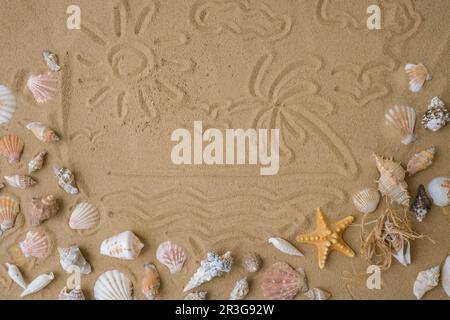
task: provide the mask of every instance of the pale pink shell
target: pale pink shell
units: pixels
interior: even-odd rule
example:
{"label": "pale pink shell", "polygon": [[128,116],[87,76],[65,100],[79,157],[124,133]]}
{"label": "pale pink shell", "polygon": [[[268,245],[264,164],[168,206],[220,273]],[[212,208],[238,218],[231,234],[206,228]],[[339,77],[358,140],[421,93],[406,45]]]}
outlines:
{"label": "pale pink shell", "polygon": [[291,300],[300,292],[298,291],[306,292],[308,289],[305,276],[296,271],[286,263],[282,262],[278,262],[274,264],[264,273],[262,283],[262,288],[264,296],[272,300]]}
{"label": "pale pink shell", "polygon": [[28,89],[30,90],[34,97],[37,102],[41,104],[49,101],[55,98],[57,94],[57,81],[51,74],[47,74],[35,75],[31,74],[28,79],[27,84]]}
{"label": "pale pink shell", "polygon": [[156,256],[159,262],[166,266],[169,270],[171,274],[179,272],[182,268],[187,258],[186,250],[179,245],[173,244],[169,241],[159,244],[158,250],[157,248]]}
{"label": "pale pink shell", "polygon": [[47,234],[41,231],[30,231],[26,234],[26,238],[19,244],[22,251],[25,257],[35,257],[39,259],[43,259],[48,256],[50,249],[50,243],[49,238]]}

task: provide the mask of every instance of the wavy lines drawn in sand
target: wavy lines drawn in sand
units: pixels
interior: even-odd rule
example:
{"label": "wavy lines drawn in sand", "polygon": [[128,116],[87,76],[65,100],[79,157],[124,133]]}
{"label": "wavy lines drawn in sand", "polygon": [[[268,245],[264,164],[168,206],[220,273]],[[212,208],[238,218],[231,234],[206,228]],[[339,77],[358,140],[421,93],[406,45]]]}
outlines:
{"label": "wavy lines drawn in sand", "polygon": [[271,41],[280,39],[286,36],[290,33],[292,26],[292,21],[290,16],[281,14],[271,9],[268,5],[261,1],[233,0],[223,1],[208,0],[204,1],[199,1],[191,8],[191,20],[195,27],[201,31],[220,34],[227,30],[232,33],[249,39],[258,38]]}
{"label": "wavy lines drawn in sand", "polygon": [[382,98],[388,95],[392,91],[386,80],[386,75],[388,71],[392,71],[393,65],[379,64],[375,62],[369,62],[361,67],[355,64],[348,64],[335,67],[331,72],[331,76],[340,75],[344,76],[346,80],[335,86],[334,91],[339,94],[350,97],[351,100],[358,106],[365,106],[371,102]]}
{"label": "wavy lines drawn in sand", "polygon": [[[99,69],[95,77],[87,78],[80,76],[77,81],[80,86],[94,89],[87,102],[92,108],[104,104],[108,98],[110,103],[115,105],[114,115],[120,120],[124,120],[133,106],[138,106],[145,117],[152,119],[159,117],[160,113],[158,107],[162,93],[177,103],[181,103],[186,96],[185,92],[164,75],[169,71],[164,67],[168,64],[179,72],[187,71],[192,62],[188,59],[173,59],[160,54],[165,49],[187,45],[188,37],[183,33],[161,37],[153,37],[153,32],[149,37],[152,22],[158,11],[158,5],[152,0],[146,2],[145,6],[134,10],[131,6],[132,1],[122,0],[115,3],[112,9],[112,22],[109,29],[113,35],[108,37],[94,24],[83,22],[82,31],[85,36],[97,50],[97,56],[91,56],[81,52],[76,54],[76,62],[86,70]],[[107,52],[106,59],[102,58],[103,52]],[[149,38],[153,39],[149,42],[144,40]],[[138,11],[134,16],[133,11]]]}
{"label": "wavy lines drawn in sand", "polygon": [[85,127],[74,132],[70,135],[70,139],[71,141],[75,141],[85,139],[92,145],[96,143],[99,138],[105,135],[105,133],[101,131],[94,131],[87,127]]}
{"label": "wavy lines drawn in sand", "polygon": [[340,9],[340,5],[338,10],[331,10],[330,6],[334,0],[317,0],[316,12],[316,16],[319,22],[319,23],[327,25],[336,25],[342,28],[348,27],[352,29],[361,29],[366,28],[366,16],[361,17],[359,19],[350,13]]}

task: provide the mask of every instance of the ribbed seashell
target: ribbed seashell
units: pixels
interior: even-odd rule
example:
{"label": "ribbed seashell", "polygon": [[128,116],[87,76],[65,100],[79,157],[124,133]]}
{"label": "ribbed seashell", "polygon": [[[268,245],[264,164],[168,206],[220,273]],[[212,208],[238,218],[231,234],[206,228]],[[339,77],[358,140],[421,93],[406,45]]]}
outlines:
{"label": "ribbed seashell", "polygon": [[67,288],[68,287],[64,287],[58,296],[58,300],[85,300],[85,297],[80,287],[77,287],[69,291]]}
{"label": "ribbed seashell", "polygon": [[73,210],[69,221],[69,225],[71,229],[78,230],[86,230],[92,228],[98,224],[100,217],[98,210],[94,205],[88,202],[82,202],[77,205]]}
{"label": "ribbed seashell", "polygon": [[300,292],[307,292],[308,287],[305,275],[298,272],[284,262],[277,262],[270,267],[263,275],[262,284],[263,295],[270,300],[291,300]]}
{"label": "ribbed seashell", "polygon": [[374,155],[375,159],[377,168],[380,174],[380,177],[378,181],[378,189],[382,195],[389,197],[392,201],[405,207],[409,207],[410,200],[410,196],[407,190],[407,184],[404,179],[406,171],[402,168],[400,164],[393,161],[389,159],[385,159],[375,154]]}
{"label": "ribbed seashell", "polygon": [[144,266],[144,276],[142,282],[142,292],[147,299],[150,300],[155,300],[158,294],[159,294],[159,290],[161,283],[161,281],[159,273],[154,265],[150,263],[145,263]]}
{"label": "ribbed seashell", "polygon": [[156,253],[156,257],[160,263],[166,266],[169,270],[171,274],[181,271],[182,268],[187,258],[186,252],[184,248],[176,244],[173,244],[169,241],[162,243],[158,246]]}
{"label": "ribbed seashell", "polygon": [[50,128],[46,125],[41,123],[42,122],[32,122],[28,124],[27,123],[26,128],[32,132],[35,136],[37,138],[42,142],[46,143],[50,143],[55,142],[60,140],[59,137],[55,131]]}
{"label": "ribbed seashell", "polygon": [[246,297],[249,292],[249,285],[247,279],[247,277],[243,277],[238,281],[230,294],[230,296],[229,300],[242,300]]}
{"label": "ribbed seashell", "polygon": [[417,153],[410,159],[407,165],[407,172],[411,175],[412,175],[427,168],[432,164],[434,157],[436,153],[436,149],[434,146],[427,149]]}
{"label": "ribbed seashell", "polygon": [[43,259],[47,257],[49,253],[50,249],[50,242],[49,238],[47,234],[41,231],[28,231],[25,238],[19,245],[25,257],[34,257],[39,259]]}
{"label": "ribbed seashell", "polygon": [[425,129],[431,130],[431,131],[435,132],[446,126],[447,123],[450,122],[450,112],[445,106],[444,102],[438,97],[434,97],[431,102],[426,113],[422,116],[422,120],[421,122]]}
{"label": "ribbed seashell", "polygon": [[418,188],[416,197],[415,198],[410,208],[410,211],[414,213],[416,217],[419,222],[422,222],[425,217],[430,209],[432,204],[431,200],[427,195],[424,185],[421,184]]}
{"label": "ribbed seashell", "polygon": [[130,279],[126,275],[121,272],[117,270],[114,270],[103,273],[96,281],[94,288],[94,296],[96,300],[133,300],[133,285]]}
{"label": "ribbed seashell", "polygon": [[30,217],[32,226],[37,226],[41,224],[45,221],[51,218],[57,214],[59,210],[59,206],[56,197],[53,195],[49,195],[41,198],[32,198],[31,204]]}
{"label": "ribbed seashell", "polygon": [[331,296],[332,295],[328,292],[324,290],[317,288],[313,288],[309,290],[303,295],[306,297],[310,300],[328,300]]}
{"label": "ribbed seashell", "polygon": [[408,64],[405,66],[405,70],[408,76],[409,82],[409,87],[410,91],[415,92],[419,92],[422,88],[426,80],[431,80],[432,78],[427,69],[424,65],[420,63],[421,64]]}
{"label": "ribbed seashell", "polygon": [[28,164],[28,170],[29,174],[30,174],[39,170],[43,167],[47,153],[47,151],[42,151],[38,153],[37,153]]}
{"label": "ribbed seashell", "polygon": [[138,256],[144,245],[140,240],[132,231],[126,231],[105,240],[101,243],[100,254],[116,258],[128,260],[133,260]]}
{"label": "ribbed seashell", "polygon": [[414,284],[413,292],[417,299],[421,299],[426,293],[435,287],[439,285],[440,270],[440,266],[438,265],[427,270],[419,272]]}
{"label": "ribbed seashell", "polygon": [[275,248],[284,253],[289,255],[296,256],[303,256],[303,255],[300,251],[287,241],[281,238],[277,237],[273,237],[268,239],[268,242],[274,246]]}
{"label": "ribbed seashell", "polygon": [[242,265],[244,269],[248,272],[253,273],[259,271],[261,267],[261,263],[262,261],[260,256],[254,252],[248,252],[243,256],[242,261]]}
{"label": "ribbed seashell", "polygon": [[227,252],[221,256],[214,252],[208,252],[205,260],[201,261],[200,266],[184,288],[184,292],[188,291],[197,287],[204,283],[208,282],[217,277],[219,277],[226,273],[230,272],[233,262],[233,257],[231,256],[231,252]]}
{"label": "ribbed seashell", "polygon": [[43,274],[37,277],[30,283],[28,285],[24,291],[22,292],[21,297],[23,297],[36,293],[40,291],[44,288],[51,282],[54,280],[54,275],[51,271],[49,274]]}
{"label": "ribbed seashell", "polygon": [[51,71],[56,72],[60,71],[61,68],[58,62],[58,58],[56,54],[49,51],[43,51],[43,57],[48,67]]}
{"label": "ribbed seashell", "polygon": [[6,86],[0,85],[0,125],[8,123],[12,117],[15,112],[17,107],[16,100],[16,99],[9,89]]}
{"label": "ribbed seashell", "polygon": [[9,135],[2,137],[0,140],[0,155],[5,156],[8,161],[11,165],[12,164],[19,162],[24,148],[24,144],[23,140],[19,137],[15,135]]}
{"label": "ribbed seashell", "polygon": [[399,238],[401,242],[400,246],[397,250],[393,248],[392,256],[400,263],[404,266],[407,266],[411,264],[411,259],[410,244],[409,240],[403,240],[403,241]]}
{"label": "ribbed seashell", "polygon": [[19,201],[15,196],[5,194],[5,195],[0,196],[0,235],[7,230],[12,228],[14,226],[16,218],[20,210],[20,206]]}
{"label": "ribbed seashell", "polygon": [[70,170],[66,168],[54,167],[53,171],[57,179],[58,185],[66,192],[70,194],[77,194],[80,192],[79,191],[76,184],[74,175],[73,174]]}
{"label": "ribbed seashell", "polygon": [[186,295],[184,299],[185,300],[206,300],[207,294],[207,292],[205,291],[195,291],[197,292],[192,292]]}
{"label": "ribbed seashell", "polygon": [[19,268],[15,265],[11,263],[6,263],[6,267],[8,268],[8,276],[18,285],[23,289],[26,289],[27,285],[25,281]]}
{"label": "ribbed seashell", "polygon": [[84,274],[89,274],[91,271],[91,267],[82,254],[78,246],[75,244],[69,247],[65,248],[59,248],[57,249],[59,253],[60,257],[60,263],[63,269],[68,273],[78,272]]}
{"label": "ribbed seashell", "polygon": [[446,259],[442,268],[442,276],[441,278],[442,286],[448,297],[449,296],[450,298],[450,254]]}
{"label": "ribbed seashell", "polygon": [[12,187],[22,189],[24,190],[29,188],[35,185],[36,181],[32,178],[30,176],[24,175],[15,175],[13,176],[5,176],[4,178],[7,183]]}
{"label": "ribbed seashell", "polygon": [[450,205],[450,177],[439,177],[434,179],[430,182],[428,187],[428,191],[432,199],[434,204],[438,206],[443,207]]}
{"label": "ribbed seashell", "polygon": [[365,214],[374,212],[378,206],[380,199],[380,193],[376,189],[372,188],[366,188],[356,192],[352,196],[352,201],[356,209],[360,212]]}
{"label": "ribbed seashell", "polygon": [[385,115],[388,125],[392,126],[401,132],[401,143],[406,145],[411,143],[415,141],[416,137],[414,134],[416,119],[416,114],[414,109],[408,106],[395,106],[389,110]]}
{"label": "ribbed seashell", "polygon": [[27,81],[27,86],[30,91],[33,95],[36,101],[40,104],[45,103],[55,98],[57,94],[57,79],[53,77],[50,73],[45,74],[35,75],[31,74]]}

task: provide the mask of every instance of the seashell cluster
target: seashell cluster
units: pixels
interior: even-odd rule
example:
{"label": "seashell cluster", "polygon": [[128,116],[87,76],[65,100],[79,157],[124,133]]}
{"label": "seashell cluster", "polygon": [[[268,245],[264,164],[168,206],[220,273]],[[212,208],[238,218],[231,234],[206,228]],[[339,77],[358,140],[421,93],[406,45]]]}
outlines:
{"label": "seashell cluster", "polygon": [[5,231],[14,227],[16,218],[20,210],[19,200],[14,196],[8,194],[0,196],[0,235],[4,233]]}
{"label": "seashell cluster", "polygon": [[431,208],[432,203],[427,194],[424,186],[421,184],[418,188],[416,197],[415,198],[410,208],[410,211],[414,213],[416,217],[419,222],[422,222],[428,212]]}
{"label": "seashell cluster", "polygon": [[95,283],[94,288],[94,296],[96,300],[133,300],[133,285],[130,279],[126,275],[121,272],[117,270],[111,270],[113,271],[108,271],[99,276]]}
{"label": "seashell cluster", "polygon": [[0,155],[6,158],[10,164],[18,163],[20,161],[22,153],[24,148],[24,144],[23,140],[19,137],[15,135],[8,135],[0,138]]}
{"label": "seashell cluster", "polygon": [[16,99],[12,93],[6,86],[0,85],[0,125],[8,123],[11,119],[16,110],[17,106]]}
{"label": "seashell cluster", "polygon": [[434,204],[438,206],[443,207],[450,205],[450,177],[439,177],[434,179],[429,183],[428,190]]}
{"label": "seashell cluster", "polygon": [[85,300],[85,297],[80,287],[77,287],[69,291],[68,291],[67,287],[64,287],[58,296],[58,300]]}
{"label": "seashell cluster", "polygon": [[389,197],[391,201],[406,207],[409,207],[410,201],[410,196],[407,189],[407,183],[404,181],[406,173],[400,164],[389,159],[385,159],[375,154],[374,155],[375,159],[377,168],[380,174],[378,182],[378,189],[382,195]]}
{"label": "seashell cluster", "polygon": [[281,238],[277,237],[273,237],[268,239],[268,242],[274,246],[275,248],[284,253],[289,255],[296,256],[303,256],[303,255],[300,251],[287,241]]}
{"label": "seashell cluster", "polygon": [[419,272],[417,277],[414,283],[413,292],[417,299],[421,299],[426,293],[435,287],[439,285],[440,270],[440,266],[438,265],[427,270]]}
{"label": "seashell cluster", "polygon": [[374,212],[377,208],[380,201],[380,193],[376,189],[372,188],[366,188],[356,192],[352,196],[352,201],[356,209],[360,212],[366,214]]}
{"label": "seashell cluster", "polygon": [[386,120],[388,125],[392,127],[397,129],[402,135],[401,139],[401,143],[406,145],[411,143],[415,141],[416,137],[414,134],[416,119],[416,114],[414,109],[408,106],[395,106],[389,110],[385,115]]}
{"label": "seashell cluster", "polygon": [[51,129],[46,125],[41,123],[42,122],[31,122],[26,125],[26,128],[32,132],[35,136],[38,139],[42,142],[46,143],[50,143],[60,141],[59,137],[55,131]]}
{"label": "seashell cluster", "polygon": [[243,277],[238,281],[230,294],[230,296],[229,300],[242,300],[246,297],[249,292],[249,285],[247,279],[247,277]]}
{"label": "seashell cluster", "polygon": [[38,153],[37,153],[28,164],[28,170],[29,174],[30,174],[39,170],[43,167],[47,153],[47,151],[42,151]]}
{"label": "seashell cluster", "polygon": [[195,291],[197,292],[192,292],[186,295],[184,299],[185,300],[206,300],[207,294],[207,292],[205,291]]}
{"label": "seashell cluster", "polygon": [[78,230],[86,230],[92,228],[98,224],[100,217],[98,210],[94,205],[88,202],[82,202],[77,205],[73,210],[69,221],[69,225],[71,229]]}
{"label": "seashell cluster", "polygon": [[47,102],[56,98],[57,92],[57,79],[53,77],[53,75],[49,73],[45,74],[35,75],[31,74],[27,81],[27,87],[30,91],[34,97],[37,103],[42,104]]}
{"label": "seashell cluster", "polygon": [[161,283],[160,277],[159,273],[154,265],[150,263],[145,263],[144,266],[144,276],[142,282],[142,292],[147,299],[150,300],[155,300],[158,294],[159,294],[159,290]]}
{"label": "seashell cluster", "polygon": [[424,128],[435,132],[445,127],[448,122],[450,122],[450,112],[445,106],[444,102],[438,97],[434,97],[431,101],[430,105],[429,105],[426,113],[422,116],[422,120],[421,122]]}
{"label": "seashell cluster", "polygon": [[432,147],[417,153],[411,158],[407,165],[407,171],[410,175],[414,175],[416,173],[426,169],[427,168],[432,164],[434,157],[436,153],[436,149],[433,145]]}
{"label": "seashell cluster", "polygon": [[47,257],[49,253],[50,249],[50,242],[49,238],[47,234],[41,231],[29,231],[26,235],[25,239],[19,243],[21,249],[25,257],[34,257],[39,259],[43,259]]}
{"label": "seashell cluster", "polygon": [[441,278],[442,286],[448,297],[449,296],[450,298],[450,254],[446,259],[443,265],[442,270],[442,274]]}
{"label": "seashell cluster", "polygon": [[133,260],[138,256],[144,245],[140,240],[132,231],[126,231],[107,239],[102,242],[100,249],[100,254],[116,258],[128,260]]}
{"label": "seashell cluster", "polygon": [[213,252],[207,252],[207,259],[203,260],[200,265],[195,274],[191,278],[187,285],[185,286],[184,291],[185,292],[195,288],[203,284],[203,283],[211,281],[213,278],[222,276],[224,272],[225,273],[230,272],[233,263],[233,259],[231,255],[231,252],[227,252],[221,256]]}
{"label": "seashell cluster", "polygon": [[54,280],[54,275],[51,271],[49,274],[43,274],[37,277],[29,284],[28,285],[24,291],[22,292],[21,297],[23,297],[36,293],[40,291],[44,288],[51,282]]}
{"label": "seashell cluster", "polygon": [[57,179],[58,184],[66,193],[71,194],[77,194],[80,192],[79,191],[75,182],[75,178],[73,174],[69,169],[57,167],[53,167],[53,171]]}
{"label": "seashell cluster", "polygon": [[186,251],[180,245],[172,244],[169,240],[159,245],[156,252],[156,256],[157,260],[168,268],[171,274],[179,272],[182,268],[187,258]]}
{"label": "seashell cluster", "polygon": [[59,210],[59,206],[56,197],[53,195],[49,195],[41,198],[32,198],[30,214],[31,224],[33,226],[37,226],[41,224],[45,221],[51,218],[57,214]]}
{"label": "seashell cluster", "polygon": [[313,288],[304,293],[304,296],[310,300],[328,300],[331,296],[332,295],[328,292],[324,290],[317,288]]}
{"label": "seashell cluster", "polygon": [[262,261],[260,256],[254,252],[248,252],[243,256],[242,261],[242,265],[245,271],[252,273],[259,271],[261,267],[261,261]]}
{"label": "seashell cluster", "polygon": [[59,253],[60,257],[60,263],[63,269],[68,273],[78,272],[82,274],[89,274],[91,271],[91,267],[82,254],[78,246],[74,244],[67,248],[59,248],[57,249]]}
{"label": "seashell cluster", "polygon": [[300,292],[308,292],[308,287],[306,277],[304,273],[300,273],[295,270],[286,263],[284,262],[277,262],[270,267],[263,275],[262,285],[263,295],[270,300],[292,300]]}
{"label": "seashell cluster", "polygon": [[424,65],[420,63],[421,64],[408,64],[405,66],[405,70],[407,74],[409,81],[409,87],[410,91],[415,92],[419,92],[422,88],[426,80],[431,80],[432,78],[427,69]]}
{"label": "seashell cluster", "polygon": [[28,189],[36,184],[35,180],[29,176],[25,175],[16,175],[12,176],[5,176],[4,178],[5,180],[11,187],[20,189],[24,190]]}
{"label": "seashell cluster", "polygon": [[42,55],[43,55],[44,60],[51,71],[56,72],[60,71],[61,68],[59,64],[57,55],[56,54],[49,51],[43,51]]}
{"label": "seashell cluster", "polygon": [[19,268],[15,265],[11,263],[6,263],[7,271],[9,277],[18,285],[23,289],[26,289],[27,285],[25,281]]}

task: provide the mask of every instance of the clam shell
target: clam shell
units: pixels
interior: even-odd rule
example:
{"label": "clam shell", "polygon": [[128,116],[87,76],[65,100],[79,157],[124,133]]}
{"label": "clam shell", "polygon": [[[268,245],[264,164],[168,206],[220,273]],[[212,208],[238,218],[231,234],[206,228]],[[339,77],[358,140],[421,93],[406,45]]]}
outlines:
{"label": "clam shell", "polygon": [[274,264],[264,273],[261,286],[265,297],[271,300],[292,300],[300,292],[307,292],[308,287],[305,275],[296,271],[285,262],[278,262]]}
{"label": "clam shell", "polygon": [[57,214],[59,210],[59,206],[57,201],[54,195],[50,195],[40,198],[32,198],[30,214],[31,224],[33,226],[37,226],[41,224],[45,221],[51,218]]}
{"label": "clam shell", "polygon": [[159,290],[161,283],[160,277],[159,273],[154,265],[150,263],[146,263],[145,265],[144,263],[144,276],[142,282],[142,292],[147,299],[150,300],[155,300],[158,294],[159,294]]}
{"label": "clam shell", "polygon": [[185,300],[206,300],[207,294],[207,292],[205,291],[195,291],[197,292],[192,292],[186,295],[184,299]]}
{"label": "clam shell", "polygon": [[0,234],[7,230],[12,228],[14,226],[16,218],[20,210],[19,200],[15,196],[7,194],[0,196]]}
{"label": "clam shell", "polygon": [[6,86],[0,85],[0,125],[8,123],[11,119],[17,108],[16,99],[9,89]]}
{"label": "clam shell", "polygon": [[242,300],[246,297],[249,292],[249,285],[247,279],[247,277],[243,277],[238,281],[230,294],[230,296],[229,300]]}
{"label": "clam shell", "polygon": [[243,256],[242,261],[242,265],[244,269],[246,271],[251,273],[259,271],[261,267],[261,257],[257,254],[253,252],[248,252]]}
{"label": "clam shell", "polygon": [[56,72],[60,71],[61,68],[58,62],[58,58],[56,54],[49,51],[43,51],[43,57],[48,67],[51,71]]}
{"label": "clam shell", "polygon": [[11,165],[12,164],[19,162],[24,148],[24,144],[23,140],[19,137],[15,135],[9,135],[2,137],[0,140],[0,155],[4,156],[8,161]]}
{"label": "clam shell", "polygon": [[27,81],[27,86],[30,91],[34,97],[37,103],[42,104],[54,99],[57,94],[57,80],[49,73],[45,74],[35,75],[31,74]]}
{"label": "clam shell", "polygon": [[366,188],[356,192],[352,196],[352,200],[355,207],[358,211],[365,214],[374,212],[378,206],[380,199],[380,194],[376,189],[372,188]]}
{"label": "clam shell", "polygon": [[22,189],[24,190],[29,188],[35,185],[36,181],[32,178],[30,176],[22,175],[15,175],[13,176],[5,176],[4,178],[7,183],[12,187]]}
{"label": "clam shell", "polygon": [[96,281],[94,288],[94,295],[96,300],[133,300],[133,285],[130,279],[126,275],[121,272],[117,270],[114,270],[103,273]]}
{"label": "clam shell", "polygon": [[52,272],[48,274],[43,274],[35,278],[26,288],[22,293],[21,296],[22,297],[36,293],[40,291],[44,288],[51,282],[54,280],[54,275]]}
{"label": "clam shell", "polygon": [[411,158],[407,165],[407,172],[411,175],[412,175],[427,168],[432,164],[434,157],[436,153],[436,149],[434,146],[427,149],[417,153]]}
{"label": "clam shell", "polygon": [[324,290],[317,288],[313,288],[304,293],[304,295],[310,300],[328,300],[331,296],[332,295],[328,292]]}
{"label": "clam shell", "polygon": [[277,237],[273,237],[268,239],[268,242],[274,246],[275,248],[284,253],[289,255],[296,256],[303,256],[303,255],[300,251],[287,241],[281,238]]}
{"label": "clam shell", "polygon": [[450,177],[439,177],[434,179],[430,182],[428,187],[428,191],[432,199],[434,204],[438,206],[443,207],[450,205]]}
{"label": "clam shell", "polygon": [[66,248],[59,248],[57,249],[59,253],[60,257],[60,263],[63,269],[68,273],[72,273],[75,271],[84,274],[89,274],[91,271],[91,267],[82,254],[80,250],[76,244]]}
{"label": "clam shell", "polygon": [[100,254],[116,258],[128,260],[133,260],[138,256],[144,245],[140,240],[132,231],[126,231],[105,240],[101,243]]}
{"label": "clam shell", "polygon": [[159,245],[157,250],[156,255],[157,260],[168,268],[171,274],[179,272],[182,268],[187,258],[186,251],[180,245],[172,244],[169,240]]}
{"label": "clam shell", "polygon": [[80,192],[79,191],[76,184],[74,175],[73,174],[70,170],[66,168],[54,167],[53,171],[57,179],[58,184],[66,193],[71,194],[77,194]]}
{"label": "clam shell", "polygon": [[450,298],[450,254],[446,259],[442,268],[442,276],[441,278],[442,286],[448,297],[449,296]]}
{"label": "clam shell", "polygon": [[25,239],[19,244],[22,251],[25,257],[34,257],[39,259],[43,259],[47,257],[49,253],[50,249],[50,242],[49,238],[47,234],[41,231],[29,231],[26,235]]}
{"label": "clam shell", "polygon": [[414,134],[415,125],[416,121],[416,114],[414,109],[408,106],[395,106],[389,110],[385,115],[386,120],[388,124],[392,127],[396,128],[402,134],[401,143],[406,145],[411,143],[415,141],[416,137]]}
{"label": "clam shell", "polygon": [[426,113],[422,116],[422,120],[421,122],[424,128],[435,132],[441,129],[446,126],[446,125],[450,120],[450,112],[445,106],[444,102],[438,97],[434,97],[431,102]]}
{"label": "clam shell", "polygon": [[86,230],[92,228],[98,224],[100,217],[98,210],[94,205],[88,202],[82,202],[77,205],[72,212],[69,222],[70,229],[79,230]]}
{"label": "clam shell", "polygon": [[55,131],[51,129],[46,125],[41,123],[42,122],[31,122],[26,125],[26,128],[32,132],[35,136],[37,138],[42,142],[46,143],[50,143],[55,142],[60,140],[59,137]]}
{"label": "clam shell", "polygon": [[29,174],[30,174],[39,170],[43,167],[47,153],[47,151],[42,151],[38,153],[33,157],[33,158],[28,164],[28,170]]}
{"label": "clam shell", "polygon": [[419,222],[422,222],[425,217],[430,209],[431,209],[432,202],[431,201],[427,195],[425,189],[425,187],[421,184],[418,188],[417,194],[411,206],[410,211],[414,213],[416,217]]}
{"label": "clam shell", "polygon": [[405,66],[405,70],[407,74],[409,81],[409,87],[410,91],[415,92],[419,92],[422,88],[426,80],[431,80],[432,78],[427,69],[424,65],[420,63],[421,64],[408,64]]}
{"label": "clam shell", "polygon": [[58,296],[58,300],[85,300],[85,297],[81,289],[81,288],[78,287],[68,291],[67,287],[64,287]]}
{"label": "clam shell", "polygon": [[427,270],[419,272],[414,284],[413,292],[417,299],[421,299],[426,293],[435,287],[439,285],[440,270],[440,266],[438,265]]}
{"label": "clam shell", "polygon": [[23,289],[26,289],[27,285],[23,278],[22,274],[19,268],[15,265],[11,263],[6,263],[6,267],[8,268],[8,276],[17,284]]}

